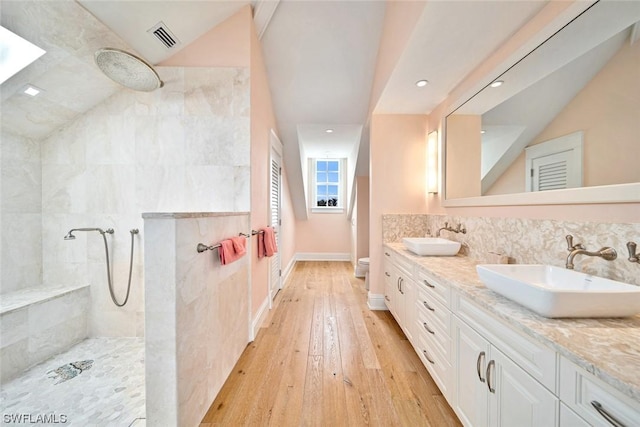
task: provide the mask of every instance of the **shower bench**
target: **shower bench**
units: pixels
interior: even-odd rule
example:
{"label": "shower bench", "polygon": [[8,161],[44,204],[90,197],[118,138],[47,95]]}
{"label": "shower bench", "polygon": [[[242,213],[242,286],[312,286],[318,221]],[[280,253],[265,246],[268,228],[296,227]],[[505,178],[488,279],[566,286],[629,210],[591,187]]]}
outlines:
{"label": "shower bench", "polygon": [[88,336],[88,312],[90,304],[90,294],[89,285],[74,285],[72,286],[37,286],[0,294],[0,382],[3,383],[16,377],[26,369],[64,351]]}

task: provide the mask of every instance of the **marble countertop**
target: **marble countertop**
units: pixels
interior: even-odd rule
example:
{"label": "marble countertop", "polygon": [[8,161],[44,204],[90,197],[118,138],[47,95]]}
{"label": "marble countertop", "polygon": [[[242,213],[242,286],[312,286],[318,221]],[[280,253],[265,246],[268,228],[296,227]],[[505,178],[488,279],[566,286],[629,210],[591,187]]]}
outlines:
{"label": "marble countertop", "polygon": [[177,219],[200,218],[216,217],[229,216],[248,216],[250,212],[146,212],[142,214],[142,218],[147,219]]}
{"label": "marble countertop", "polygon": [[635,400],[640,402],[640,315],[618,319],[551,319],[540,316],[526,308],[501,296],[485,287],[478,277],[475,266],[479,263],[465,256],[445,257],[420,257],[406,250],[401,243],[387,243],[386,246],[398,254],[427,269],[438,279],[512,327],[554,349],[559,353],[618,390]]}

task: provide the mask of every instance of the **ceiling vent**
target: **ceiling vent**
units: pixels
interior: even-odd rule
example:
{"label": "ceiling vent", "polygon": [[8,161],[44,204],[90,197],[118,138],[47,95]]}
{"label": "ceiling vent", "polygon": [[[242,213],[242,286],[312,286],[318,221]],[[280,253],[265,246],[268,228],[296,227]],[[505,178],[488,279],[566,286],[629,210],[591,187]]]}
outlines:
{"label": "ceiling vent", "polygon": [[168,28],[161,20],[160,22],[147,31],[157,38],[166,48],[170,49],[180,44],[180,42],[177,38]]}

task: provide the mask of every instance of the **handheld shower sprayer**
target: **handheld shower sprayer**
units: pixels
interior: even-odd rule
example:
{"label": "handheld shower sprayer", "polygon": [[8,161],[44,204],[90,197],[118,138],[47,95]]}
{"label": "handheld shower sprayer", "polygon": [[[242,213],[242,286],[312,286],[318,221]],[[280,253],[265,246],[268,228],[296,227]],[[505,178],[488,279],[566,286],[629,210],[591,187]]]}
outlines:
{"label": "handheld shower sprayer", "polygon": [[102,236],[104,243],[106,263],[108,286],[112,301],[116,306],[121,307],[125,305],[129,298],[131,283],[133,262],[134,240],[134,235],[139,233],[138,229],[134,229],[130,230],[131,238],[131,250],[129,270],[129,276],[126,295],[124,300],[121,304],[117,300],[113,289],[113,285],[111,277],[111,269],[109,255],[109,250],[107,240],[105,234],[114,234],[114,230],[111,228],[104,230],[100,228],[76,228],[71,230],[64,236],[64,240],[73,240],[76,238],[73,232],[80,231],[86,232],[93,231],[99,232]]}
{"label": "handheld shower sprayer", "polygon": [[115,232],[112,228],[108,228],[107,230],[103,230],[100,228],[75,228],[77,229],[72,229],[64,236],[64,240],[73,240],[76,238],[73,234],[73,232],[78,231],[88,232],[89,231],[97,231],[101,234],[104,235],[105,233],[112,234]]}

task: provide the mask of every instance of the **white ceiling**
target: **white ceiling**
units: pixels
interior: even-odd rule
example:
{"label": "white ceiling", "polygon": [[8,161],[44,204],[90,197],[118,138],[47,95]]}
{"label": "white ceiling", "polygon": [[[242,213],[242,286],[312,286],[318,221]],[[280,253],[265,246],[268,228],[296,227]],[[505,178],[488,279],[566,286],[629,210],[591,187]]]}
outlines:
{"label": "white ceiling", "polygon": [[[260,1],[230,0],[226,1],[156,0],[56,0],[50,1],[2,0],[1,24],[46,49],[48,53],[2,85],[3,129],[39,140],[120,89],[99,72],[93,63],[93,51],[108,46],[128,50],[154,64],[172,55],[248,3],[257,11],[266,10],[258,20],[260,33],[268,23],[261,39],[276,116],[296,212],[299,217],[306,217],[299,146],[304,145],[304,152],[337,152],[336,140],[344,141],[346,151],[360,143],[360,155],[368,153],[368,109],[373,100],[377,112],[426,114],[444,99],[462,79],[544,5],[547,1],[427,1],[379,100],[370,99],[387,1],[266,0]],[[162,20],[182,43],[171,51],[164,48],[147,30]],[[44,95],[30,100],[16,91],[28,82],[46,89]],[[426,88],[417,88],[413,83],[422,77],[431,81]],[[359,158],[359,174],[367,174],[368,161]],[[328,134],[317,131],[332,127],[340,132]]]}

